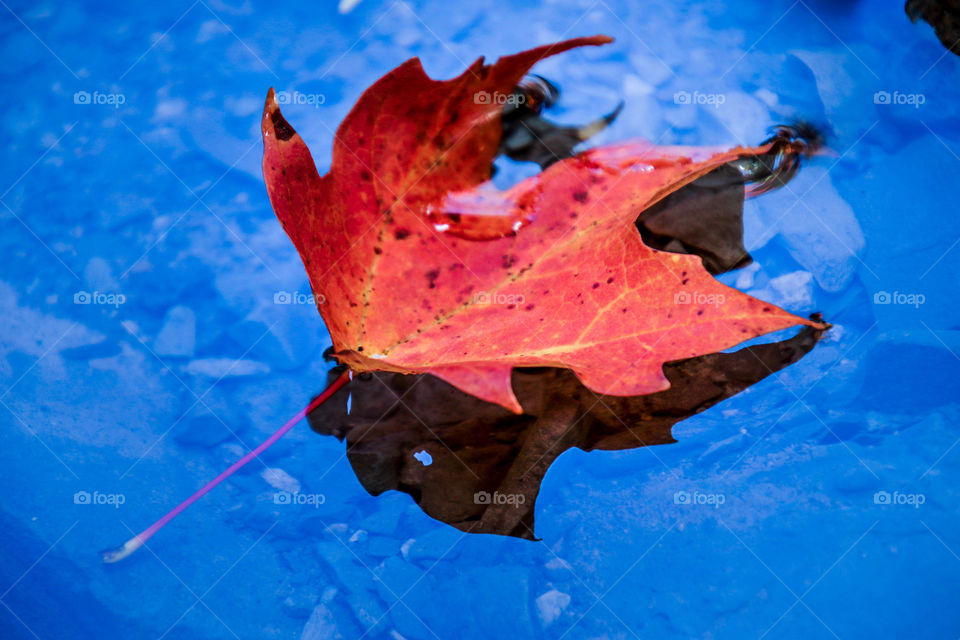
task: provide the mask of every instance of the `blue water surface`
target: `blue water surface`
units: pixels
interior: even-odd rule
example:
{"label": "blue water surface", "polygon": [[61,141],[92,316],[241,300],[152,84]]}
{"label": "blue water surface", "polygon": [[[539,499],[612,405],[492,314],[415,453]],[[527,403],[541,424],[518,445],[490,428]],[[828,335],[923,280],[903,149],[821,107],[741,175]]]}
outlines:
{"label": "blue water surface", "polygon": [[[6,158],[0,169],[0,497],[0,637],[6,638],[258,638],[956,638],[960,632],[960,529],[959,525],[960,229],[956,177],[960,171],[960,59],[946,51],[927,24],[910,25],[900,3],[749,0],[728,3],[573,0],[527,3],[221,1],[48,3],[4,0],[0,9],[1,133]],[[367,495],[351,470],[342,444],[300,425],[267,453],[196,504],[123,564],[102,565],[96,552],[141,530],[273,431],[323,387],[328,366],[319,355],[331,343],[313,306],[303,265],[273,214],[260,175],[260,111],[268,87],[306,97],[284,109],[325,171],[334,131],[364,88],[412,55],[435,77],[452,77],[481,54],[490,59],[536,45],[598,32],[613,35],[614,44],[557,55],[536,68],[565,91],[553,119],[582,124],[625,100],[624,113],[597,143],[642,136],[662,144],[734,145],[760,142],[768,127],[800,116],[829,129],[831,153],[813,160],[787,188],[747,204],[747,242],[757,263],[726,281],[800,314],[820,310],[836,327],[803,361],[673,429],[677,444],[618,452],[567,451],[549,471],[536,507],[538,542],[466,534],[425,516],[406,494]],[[276,502],[278,490],[318,497],[311,502]]]}

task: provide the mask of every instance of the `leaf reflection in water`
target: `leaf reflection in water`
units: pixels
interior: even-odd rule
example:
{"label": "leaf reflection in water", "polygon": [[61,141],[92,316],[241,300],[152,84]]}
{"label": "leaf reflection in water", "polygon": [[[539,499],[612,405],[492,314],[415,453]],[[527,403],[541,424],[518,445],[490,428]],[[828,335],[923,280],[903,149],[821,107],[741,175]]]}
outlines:
{"label": "leaf reflection in water", "polygon": [[[393,489],[409,494],[429,516],[468,532],[499,534],[534,540],[534,514],[536,498],[548,467],[568,448],[618,450],[675,442],[670,433],[673,425],[720,402],[804,357],[824,333],[808,326],[788,340],[666,363],[664,371],[672,387],[646,396],[624,397],[597,395],[582,385],[569,370],[549,368],[514,369],[511,384],[525,412],[521,416],[473,397],[430,375],[407,375],[382,372],[357,377],[309,415],[310,426],[319,433],[346,441],[348,459],[363,487],[374,496]],[[353,394],[352,411],[347,413],[347,396]],[[432,461],[428,466],[421,462],[425,451]],[[328,375],[335,377],[340,374],[339,366]]]}

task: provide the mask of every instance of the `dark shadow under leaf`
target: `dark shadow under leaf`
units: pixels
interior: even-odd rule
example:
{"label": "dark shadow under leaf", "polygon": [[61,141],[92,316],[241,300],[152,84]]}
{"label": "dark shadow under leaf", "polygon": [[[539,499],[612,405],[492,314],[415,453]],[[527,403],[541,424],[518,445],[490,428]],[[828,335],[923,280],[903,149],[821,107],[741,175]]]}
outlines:
{"label": "dark shadow under leaf", "polygon": [[[374,496],[394,489],[409,494],[429,516],[468,532],[489,533],[534,539],[534,510],[539,488],[549,466],[568,448],[620,450],[674,442],[670,430],[675,423],[704,410],[799,360],[813,348],[823,332],[808,327],[783,342],[751,346],[731,353],[717,353],[665,364],[664,371],[672,387],[659,393],[633,397],[601,396],[584,387],[571,371],[551,368],[515,369],[511,383],[525,413],[518,416],[497,405],[481,401],[432,376],[380,373],[359,375],[309,416],[311,427],[319,433],[346,440],[348,458],[363,487]],[[426,452],[433,461],[424,465],[422,452]]]}

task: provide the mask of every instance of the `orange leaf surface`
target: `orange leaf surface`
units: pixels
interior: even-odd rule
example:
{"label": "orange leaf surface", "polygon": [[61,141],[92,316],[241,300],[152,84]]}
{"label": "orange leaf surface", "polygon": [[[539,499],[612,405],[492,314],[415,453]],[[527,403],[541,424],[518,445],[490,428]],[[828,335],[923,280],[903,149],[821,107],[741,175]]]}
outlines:
{"label": "orange leaf surface", "polygon": [[273,208],[302,258],[339,359],[356,371],[380,370],[432,374],[469,393],[517,412],[521,410],[510,386],[513,367],[544,366],[571,368],[587,388],[608,395],[635,396],[667,389],[662,363],[720,351],[760,335],[809,321],[719,283],[703,267],[700,257],[656,251],[644,245],[634,223],[640,211],[731,159],[764,152],[766,147],[729,149],[661,147],[640,140],[591,150],[560,162],[503,192],[488,181],[500,138],[500,102],[539,59],[579,46],[605,44],[610,38],[599,36],[566,41],[502,58],[490,66],[479,59],[459,77],[445,81],[430,80],[414,57],[367,89],[336,132],[331,170],[321,178],[305,143],[283,117],[271,89],[263,115],[264,175]]}

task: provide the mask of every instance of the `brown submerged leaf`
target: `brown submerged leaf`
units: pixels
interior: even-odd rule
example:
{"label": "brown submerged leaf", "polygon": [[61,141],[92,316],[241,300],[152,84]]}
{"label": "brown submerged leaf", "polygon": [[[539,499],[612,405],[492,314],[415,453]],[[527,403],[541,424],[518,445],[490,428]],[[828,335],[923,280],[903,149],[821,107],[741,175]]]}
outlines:
{"label": "brown submerged leaf", "polygon": [[[798,171],[802,158],[816,153],[824,143],[823,134],[813,125],[803,121],[787,125],[778,125],[765,143],[776,143],[770,153],[721,166],[669,195],[640,213],[636,225],[646,246],[665,251],[697,255],[703,259],[705,270],[714,275],[747,266],[753,261],[743,243],[743,207],[746,195],[759,195],[786,185]],[[548,79],[531,74],[514,91],[515,100],[504,106],[501,116],[502,132],[498,154],[515,160],[536,162],[544,169],[558,161],[574,156],[576,147],[611,124],[624,107],[623,101],[610,113],[585,126],[563,126],[542,118],[542,113],[559,99],[560,91]]]}
{"label": "brown submerged leaf", "polygon": [[644,243],[653,248],[676,253],[686,253],[700,256],[707,271],[714,275],[747,266],[753,261],[743,243],[743,211],[746,181],[740,170],[730,163],[716,169],[679,190],[642,212],[636,223]]}
{"label": "brown submerged leaf", "polygon": [[[515,369],[512,375],[513,390],[524,410],[521,416],[463,392],[433,376],[379,372],[356,378],[308,416],[312,428],[319,433],[346,440],[348,458],[363,487],[374,496],[393,489],[409,494],[429,516],[468,532],[501,534],[534,540],[534,509],[540,485],[551,463],[568,448],[618,450],[675,442],[670,432],[673,425],[722,401],[805,356],[824,332],[807,326],[794,336],[782,342],[750,346],[731,353],[718,353],[667,363],[663,370],[672,385],[667,390],[643,396],[623,397],[596,394],[583,386],[569,370],[549,368]],[[477,497],[496,494],[512,497],[500,505]],[[426,450],[433,463],[425,465],[413,455]],[[352,411],[347,413],[347,395],[352,395]]]}
{"label": "brown submerged leaf", "polygon": [[960,0],[908,0],[905,4],[905,11],[912,23],[921,18],[933,27],[938,38],[944,47],[960,57]]}

